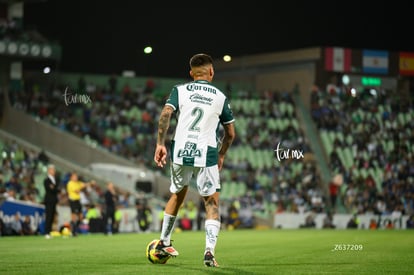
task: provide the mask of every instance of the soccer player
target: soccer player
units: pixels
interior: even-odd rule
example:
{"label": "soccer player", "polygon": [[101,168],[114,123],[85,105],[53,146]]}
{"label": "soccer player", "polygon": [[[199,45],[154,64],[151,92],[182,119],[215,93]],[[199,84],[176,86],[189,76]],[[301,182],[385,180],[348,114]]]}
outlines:
{"label": "soccer player", "polygon": [[[165,207],[161,231],[160,243],[158,248],[175,257],[179,254],[171,244],[171,235],[173,231],[178,211],[185,198],[191,177],[195,175],[198,192],[204,201],[206,211],[205,230],[205,241],[204,264],[210,267],[219,267],[214,255],[216,244],[221,225],[219,209],[219,199],[220,183],[219,172],[222,168],[225,156],[235,137],[234,118],[227,97],[216,87],[211,84],[214,76],[213,60],[209,55],[201,53],[190,57],[190,75],[194,81],[174,86],[161,112],[158,124],[157,144],[155,149],[154,160],[158,167],[164,167],[167,162],[167,150],[165,144],[167,133],[172,115],[175,111],[177,115],[177,123],[174,136],[171,142],[170,168],[171,174],[170,197]],[[220,123],[224,130],[224,136],[221,141],[218,135]]]}

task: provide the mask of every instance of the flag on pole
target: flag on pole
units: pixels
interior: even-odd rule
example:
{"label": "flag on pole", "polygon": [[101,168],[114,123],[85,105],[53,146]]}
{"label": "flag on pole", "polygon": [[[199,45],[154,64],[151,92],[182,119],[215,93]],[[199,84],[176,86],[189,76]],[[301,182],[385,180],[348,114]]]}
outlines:
{"label": "flag on pole", "polygon": [[351,70],[351,49],[346,48],[334,47],[327,47],[329,48],[325,48],[325,68],[327,71],[342,72],[350,72]]}

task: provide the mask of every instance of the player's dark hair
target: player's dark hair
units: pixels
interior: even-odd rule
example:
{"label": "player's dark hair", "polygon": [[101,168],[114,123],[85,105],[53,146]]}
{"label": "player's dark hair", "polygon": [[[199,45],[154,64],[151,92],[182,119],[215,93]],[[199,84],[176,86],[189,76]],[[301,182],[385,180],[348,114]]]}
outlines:
{"label": "player's dark hair", "polygon": [[213,64],[213,62],[212,57],[207,54],[201,53],[193,56],[190,60],[190,66],[191,68],[196,67],[201,67],[201,66]]}

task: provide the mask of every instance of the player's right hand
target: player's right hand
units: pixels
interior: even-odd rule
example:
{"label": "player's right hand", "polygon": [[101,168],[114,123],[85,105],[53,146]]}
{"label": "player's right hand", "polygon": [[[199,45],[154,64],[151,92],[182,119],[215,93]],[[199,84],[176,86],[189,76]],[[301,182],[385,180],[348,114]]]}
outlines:
{"label": "player's right hand", "polygon": [[163,145],[158,145],[157,143],[154,157],[154,161],[156,162],[157,166],[163,168],[166,163],[167,151],[165,146]]}

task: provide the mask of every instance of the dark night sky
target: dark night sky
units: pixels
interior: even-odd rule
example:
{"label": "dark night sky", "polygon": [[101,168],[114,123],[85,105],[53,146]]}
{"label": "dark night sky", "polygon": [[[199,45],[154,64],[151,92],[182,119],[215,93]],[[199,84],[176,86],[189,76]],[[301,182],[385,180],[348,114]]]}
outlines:
{"label": "dark night sky", "polygon": [[[129,1],[40,1],[36,3],[26,3],[24,23],[26,27],[35,27],[49,39],[59,41],[63,48],[60,70],[68,72],[103,73],[120,73],[126,69],[135,70],[137,75],[145,75],[167,77],[188,77],[188,60],[192,54],[200,52],[210,53],[215,59],[227,54],[237,56],[317,46],[336,46],[397,51],[414,51],[413,25],[407,4],[397,5],[398,1],[388,1],[393,4],[372,3],[361,6],[360,1],[267,1],[259,5],[258,1],[241,2],[236,6],[230,6],[223,0],[220,4],[204,1],[205,6],[200,8],[189,5],[167,7],[160,1]],[[144,56],[143,49],[147,44],[153,45],[153,53],[149,56]],[[325,3],[331,3],[332,7],[327,7]]]}

